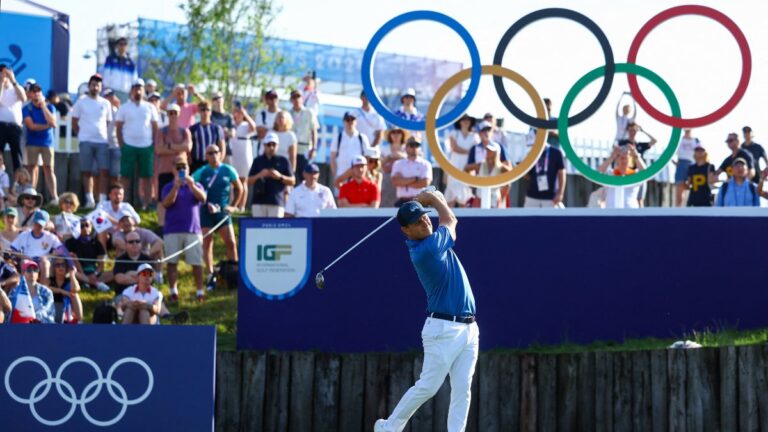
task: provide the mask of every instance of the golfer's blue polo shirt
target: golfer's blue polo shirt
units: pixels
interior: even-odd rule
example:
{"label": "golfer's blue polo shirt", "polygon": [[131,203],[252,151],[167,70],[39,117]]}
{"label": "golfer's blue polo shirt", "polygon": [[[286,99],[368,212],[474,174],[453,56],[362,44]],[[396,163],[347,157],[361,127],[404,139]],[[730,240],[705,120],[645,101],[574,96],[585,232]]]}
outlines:
{"label": "golfer's blue polo shirt", "polygon": [[428,306],[428,312],[435,312],[458,316],[476,315],[475,303],[470,284],[462,265],[452,248],[454,241],[446,227],[440,225],[432,235],[422,240],[406,240],[410,255],[418,276],[427,294]]}

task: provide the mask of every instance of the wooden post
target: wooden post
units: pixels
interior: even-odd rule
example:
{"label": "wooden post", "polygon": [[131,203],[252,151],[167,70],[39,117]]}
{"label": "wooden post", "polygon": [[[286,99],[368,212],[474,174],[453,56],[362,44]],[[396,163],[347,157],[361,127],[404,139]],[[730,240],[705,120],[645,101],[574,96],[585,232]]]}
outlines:
{"label": "wooden post", "polygon": [[240,426],[240,421],[242,361],[242,353],[238,352],[220,352],[217,357],[216,386],[216,406],[215,427],[217,432],[222,431],[238,430]]}
{"label": "wooden post", "polygon": [[365,379],[365,357],[361,354],[348,354],[341,357],[341,372],[340,395],[339,418],[339,432],[357,432],[363,428],[364,399]]}
{"label": "wooden post", "polygon": [[613,430],[619,432],[628,431],[632,431],[632,412],[631,408],[632,396],[632,367],[629,353],[625,352],[613,353],[614,360],[613,383],[613,402],[614,406],[613,419]]}
{"label": "wooden post", "polygon": [[736,346],[719,348],[720,393],[720,403],[721,425],[722,430],[727,431],[738,430],[739,412],[738,406],[739,402],[738,398],[739,394],[738,387],[739,376],[738,369],[738,358]]}
{"label": "wooden post", "polygon": [[556,420],[557,414],[557,363],[556,356],[552,354],[544,354],[537,357],[537,373],[536,377],[537,393],[537,424],[538,430],[546,432],[556,430],[557,424]]}
{"label": "wooden post", "polygon": [[478,410],[478,430],[485,432],[494,432],[501,431],[500,422],[499,402],[500,396],[499,387],[501,375],[500,367],[500,355],[492,353],[485,353],[480,355],[477,366],[476,378],[477,377],[479,393],[478,398],[479,405]]}
{"label": "wooden post", "polygon": [[340,356],[331,354],[318,354],[315,359],[314,388],[314,395],[313,430],[317,432],[336,431],[339,429],[339,404]]}
{"label": "wooden post", "polygon": [[246,351],[242,353],[242,377],[241,422],[240,424],[241,430],[262,430],[264,422],[264,415],[266,376],[267,355],[263,353]]}
{"label": "wooden post", "polygon": [[529,354],[521,357],[521,381],[520,430],[524,432],[533,432],[537,431],[537,413],[538,409],[537,400],[537,357]]}
{"label": "wooden post", "polygon": [[288,419],[290,367],[290,355],[286,353],[269,353],[267,360],[267,368],[264,417],[264,430],[267,432],[283,432],[288,430]]}
{"label": "wooden post", "polygon": [[669,430],[673,432],[678,431],[685,431],[686,423],[686,375],[685,350],[671,349],[668,353],[669,398]]}
{"label": "wooden post", "polygon": [[600,431],[609,432],[613,431],[613,354],[604,352],[596,352],[595,358],[595,431]]}
{"label": "wooden post", "polygon": [[290,409],[289,416],[289,431],[294,432],[302,432],[311,430],[312,424],[313,392],[315,361],[314,354],[310,352],[299,352],[291,354],[291,363],[290,368],[291,372],[289,405]]}
{"label": "wooden post", "polygon": [[738,384],[739,390],[738,398],[739,416],[739,430],[754,431],[759,430],[758,407],[757,397],[755,389],[755,371],[756,367],[755,360],[755,350],[753,346],[741,346],[737,348],[738,356],[738,374],[739,380]]}
{"label": "wooden post", "polygon": [[557,358],[557,430],[563,431],[578,430],[578,398],[579,400],[578,375],[579,366],[577,356],[574,354],[559,354]]}
{"label": "wooden post", "polygon": [[633,429],[637,431],[645,431],[651,429],[651,376],[650,353],[647,351],[638,351],[630,353],[630,358],[632,365],[632,390],[631,394],[632,402],[632,411]]}
{"label": "wooden post", "polygon": [[387,407],[387,400],[389,377],[389,356],[385,354],[365,354],[365,383],[364,406],[364,430],[368,431],[373,430],[375,421],[380,418],[385,418],[388,416]]}
{"label": "wooden post", "polygon": [[499,430],[504,431],[518,430],[520,426],[521,377],[520,360],[519,356],[511,354],[501,354],[499,360],[499,383],[498,387],[499,405]]}

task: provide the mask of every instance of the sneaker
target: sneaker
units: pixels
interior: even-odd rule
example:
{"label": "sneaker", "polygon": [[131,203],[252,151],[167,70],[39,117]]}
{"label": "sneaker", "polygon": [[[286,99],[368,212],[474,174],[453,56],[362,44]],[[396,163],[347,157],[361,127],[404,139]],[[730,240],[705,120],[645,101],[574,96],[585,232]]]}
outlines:
{"label": "sneaker", "polygon": [[216,278],[215,274],[210,274],[208,278],[206,283],[206,287],[207,291],[212,291],[215,289],[217,281],[217,276]]}
{"label": "sneaker", "polygon": [[96,207],[96,203],[95,202],[93,199],[87,199],[85,204],[83,208],[86,209],[93,209]]}
{"label": "sneaker", "polygon": [[386,420],[384,419],[379,419],[375,422],[374,427],[374,432],[385,432]]}
{"label": "sneaker", "polygon": [[47,206],[51,207],[54,206],[58,206],[59,204],[59,199],[57,198],[53,198],[55,199],[52,199],[48,202]]}
{"label": "sneaker", "polygon": [[111,288],[106,284],[102,282],[98,282],[96,285],[97,290],[101,292],[107,292],[111,290]]}
{"label": "sneaker", "polygon": [[171,293],[169,297],[169,302],[176,303],[178,302],[179,298],[177,293]]}

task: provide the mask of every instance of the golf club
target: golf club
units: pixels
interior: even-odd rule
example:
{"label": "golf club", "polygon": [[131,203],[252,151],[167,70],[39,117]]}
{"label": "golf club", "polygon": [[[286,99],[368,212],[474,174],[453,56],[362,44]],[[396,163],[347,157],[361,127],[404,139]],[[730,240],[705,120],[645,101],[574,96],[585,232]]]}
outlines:
{"label": "golf club", "polygon": [[[384,222],[347,250],[315,275],[315,282],[318,289],[324,289],[326,284],[323,273],[361,244],[366,240],[377,232],[396,218],[396,214],[395,214]],[[436,188],[433,186],[429,186],[423,192],[435,192]]]}

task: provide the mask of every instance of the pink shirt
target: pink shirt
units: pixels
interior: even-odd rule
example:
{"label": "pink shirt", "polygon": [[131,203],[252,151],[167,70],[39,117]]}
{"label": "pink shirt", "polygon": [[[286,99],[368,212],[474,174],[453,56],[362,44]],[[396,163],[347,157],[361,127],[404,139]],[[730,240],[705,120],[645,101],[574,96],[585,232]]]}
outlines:
{"label": "pink shirt", "polygon": [[192,125],[194,121],[194,117],[198,112],[198,108],[196,104],[190,103],[186,103],[181,106],[181,111],[179,114],[179,126],[183,128],[188,128]]}

